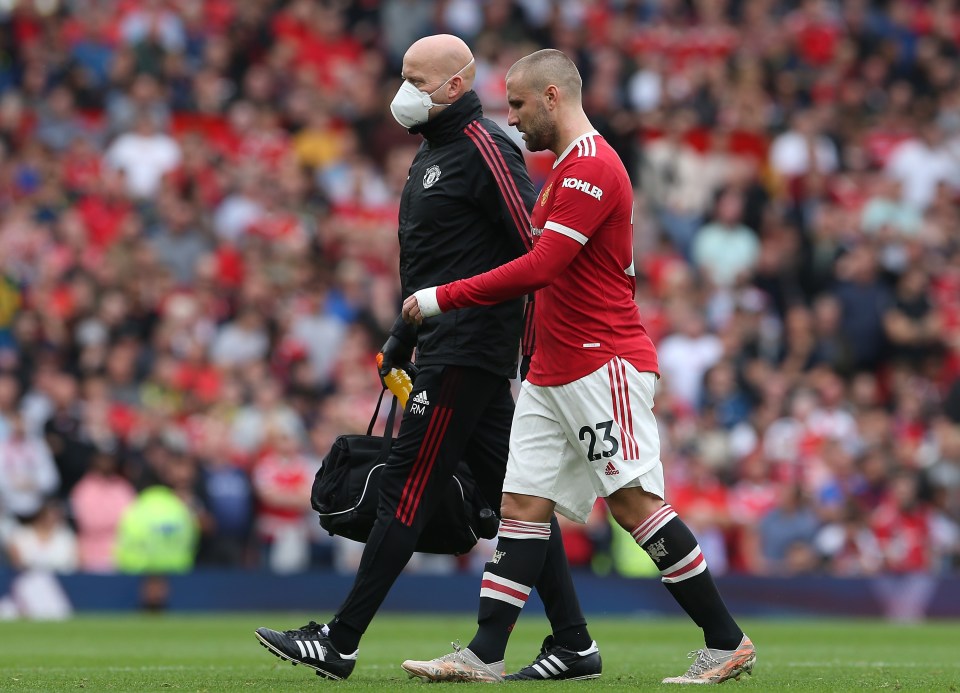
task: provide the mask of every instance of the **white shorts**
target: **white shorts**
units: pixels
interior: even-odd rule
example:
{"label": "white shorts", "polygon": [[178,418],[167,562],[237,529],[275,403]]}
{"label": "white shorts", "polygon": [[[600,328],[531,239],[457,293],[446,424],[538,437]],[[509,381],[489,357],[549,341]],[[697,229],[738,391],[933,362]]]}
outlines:
{"label": "white shorts", "polygon": [[606,497],[621,488],[639,486],[649,493],[664,498],[664,483],[657,423],[652,411],[656,378],[655,373],[638,371],[628,362],[615,357],[598,370],[574,382],[560,386],[542,387],[524,381],[517,401],[510,438],[509,455],[503,491],[552,499],[558,512],[575,521],[585,523],[598,496]]}

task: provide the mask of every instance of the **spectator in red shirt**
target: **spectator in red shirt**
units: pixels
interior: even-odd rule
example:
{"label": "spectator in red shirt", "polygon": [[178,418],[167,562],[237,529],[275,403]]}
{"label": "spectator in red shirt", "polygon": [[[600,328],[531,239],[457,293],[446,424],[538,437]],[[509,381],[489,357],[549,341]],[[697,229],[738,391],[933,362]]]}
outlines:
{"label": "spectator in red shirt", "polygon": [[934,556],[932,551],[931,520],[929,509],[919,496],[918,480],[914,474],[905,470],[897,473],[891,481],[889,497],[871,514],[870,525],[878,543],[884,571],[896,573],[914,573],[929,572],[934,566]]}
{"label": "spectator in red shirt", "polygon": [[295,438],[278,430],[267,438],[267,452],[254,463],[251,477],[257,504],[256,528],[258,536],[265,545],[267,565],[276,572],[293,572],[306,569],[309,559],[308,552],[309,544],[307,526],[310,507],[310,491],[316,470],[308,458],[301,451]]}

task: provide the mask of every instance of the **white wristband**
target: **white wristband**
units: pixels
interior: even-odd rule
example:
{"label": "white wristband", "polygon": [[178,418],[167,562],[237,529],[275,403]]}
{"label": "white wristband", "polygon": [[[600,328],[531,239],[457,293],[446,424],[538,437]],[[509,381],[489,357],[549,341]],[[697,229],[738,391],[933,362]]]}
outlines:
{"label": "white wristband", "polygon": [[414,294],[417,300],[421,314],[424,318],[431,317],[438,315],[442,312],[439,306],[437,295],[437,287],[429,287],[416,291]]}

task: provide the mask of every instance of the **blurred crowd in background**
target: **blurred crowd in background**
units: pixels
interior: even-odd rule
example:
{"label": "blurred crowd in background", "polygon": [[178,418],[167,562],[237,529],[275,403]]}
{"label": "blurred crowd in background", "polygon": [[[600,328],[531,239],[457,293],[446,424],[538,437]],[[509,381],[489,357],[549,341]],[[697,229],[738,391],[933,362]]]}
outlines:
{"label": "blurred crowd in background", "polygon": [[[662,373],[657,403],[670,502],[696,532],[714,573],[871,575],[877,573],[943,573],[960,568],[960,7],[956,0],[484,0],[0,0],[0,566],[95,572],[185,571],[195,566],[239,566],[289,572],[311,569],[353,570],[360,545],[325,536],[308,504],[312,477],[337,434],[365,431],[381,389],[373,359],[400,307],[396,207],[419,138],[397,126],[388,111],[405,49],[423,34],[449,32],[465,38],[477,56],[477,90],[488,115],[505,123],[504,74],[515,59],[544,46],[573,56],[583,75],[586,113],[621,155],[636,186],[635,250],[640,313],[659,350]],[[654,572],[599,505],[587,526],[563,525],[570,559],[579,568],[635,574]],[[484,545],[475,557],[417,557],[420,570],[477,570],[490,552]],[[553,160],[549,154],[527,157],[537,186]]]}

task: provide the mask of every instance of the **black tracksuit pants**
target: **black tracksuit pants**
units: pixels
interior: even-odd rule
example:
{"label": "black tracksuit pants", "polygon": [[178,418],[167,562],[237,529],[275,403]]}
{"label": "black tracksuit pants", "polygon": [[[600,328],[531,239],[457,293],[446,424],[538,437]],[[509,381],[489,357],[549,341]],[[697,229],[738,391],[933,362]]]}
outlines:
{"label": "black tracksuit pants", "polygon": [[342,623],[358,633],[364,633],[393,584],[413,554],[418,536],[438,506],[443,493],[460,461],[466,460],[481,492],[491,507],[499,511],[514,405],[509,380],[480,369],[457,366],[427,366],[421,368],[417,376],[392,449],[380,478],[381,487],[376,521],[364,549],[353,587],[337,613],[334,623]]}

